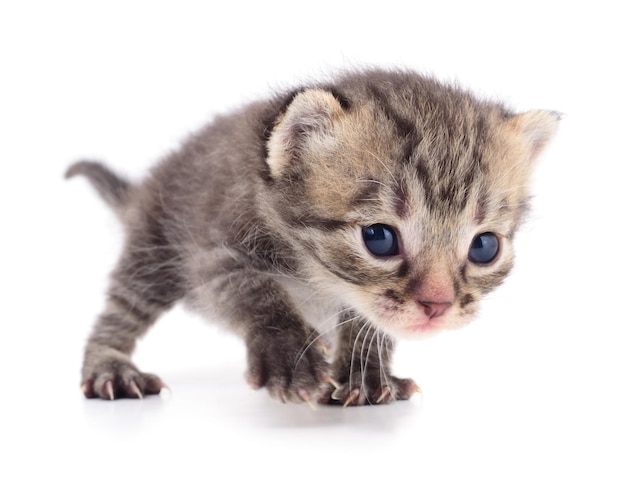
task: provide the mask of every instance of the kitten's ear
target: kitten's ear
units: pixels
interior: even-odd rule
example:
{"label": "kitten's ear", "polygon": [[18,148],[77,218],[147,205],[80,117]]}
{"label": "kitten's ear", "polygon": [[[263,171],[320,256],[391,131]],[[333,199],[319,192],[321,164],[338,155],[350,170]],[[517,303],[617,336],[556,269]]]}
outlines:
{"label": "kitten's ear", "polygon": [[285,112],[279,119],[273,130],[268,143],[268,156],[267,160],[272,177],[277,177],[308,147],[312,147],[330,139],[329,131],[331,130],[333,119],[342,113],[342,107],[338,99],[330,92],[319,89],[310,89],[297,94],[287,108]]}
{"label": "kitten's ear", "polygon": [[521,139],[527,149],[531,162],[535,159],[548,143],[556,131],[561,115],[551,111],[535,110],[515,116],[506,122],[507,126]]}

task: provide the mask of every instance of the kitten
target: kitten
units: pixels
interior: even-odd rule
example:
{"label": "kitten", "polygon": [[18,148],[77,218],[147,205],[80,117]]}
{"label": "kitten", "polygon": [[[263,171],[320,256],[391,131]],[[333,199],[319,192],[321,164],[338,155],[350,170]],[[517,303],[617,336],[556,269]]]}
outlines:
{"label": "kitten", "polygon": [[334,82],[316,84],[252,104],[232,114],[218,118],[157,165],[140,184],[130,184],[99,163],[84,161],[72,165],[66,176],[85,175],[122,220],[128,234],[121,258],[112,275],[107,303],[88,340],[82,372],[84,396],[110,399],[158,394],[165,384],[155,375],[140,372],[130,360],[136,341],[165,312],[181,299],[194,310],[218,318],[246,342],[248,354],[247,380],[253,388],[266,387],[271,395],[281,401],[339,403],[345,405],[375,404],[407,399],[419,389],[412,380],[394,377],[389,367],[396,338],[414,337],[463,326],[476,315],[480,299],[502,282],[513,266],[513,237],[528,207],[530,175],[536,158],[555,131],[559,117],[553,112],[537,111],[516,115],[500,104],[478,99],[461,89],[409,71],[371,70],[340,75]]}

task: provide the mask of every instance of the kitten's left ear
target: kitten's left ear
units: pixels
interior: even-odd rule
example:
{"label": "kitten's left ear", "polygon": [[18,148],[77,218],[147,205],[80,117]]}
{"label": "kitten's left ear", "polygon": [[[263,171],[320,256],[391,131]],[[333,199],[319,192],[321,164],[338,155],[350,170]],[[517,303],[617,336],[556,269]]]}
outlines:
{"label": "kitten's left ear", "polygon": [[560,113],[549,111],[539,110],[535,110],[515,116],[505,122],[506,126],[511,129],[517,137],[521,139],[528,152],[531,161],[535,159],[548,143],[556,131],[561,117]]}
{"label": "kitten's left ear", "polygon": [[334,120],[343,113],[341,103],[331,92],[320,89],[309,89],[301,92],[296,95],[275,125],[267,145],[268,153],[267,161],[271,175],[275,178],[279,176],[292,164],[303,156],[307,151],[322,147],[330,139]]}

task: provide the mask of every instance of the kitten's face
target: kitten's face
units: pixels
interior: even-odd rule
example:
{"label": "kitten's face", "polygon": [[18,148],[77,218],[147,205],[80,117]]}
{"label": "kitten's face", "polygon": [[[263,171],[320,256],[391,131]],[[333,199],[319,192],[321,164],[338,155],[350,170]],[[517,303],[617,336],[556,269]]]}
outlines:
{"label": "kitten's face", "polygon": [[270,140],[268,161],[273,179],[269,200],[278,214],[280,226],[302,256],[298,258],[311,280],[384,330],[395,336],[413,336],[463,326],[475,315],[481,297],[501,283],[513,266],[513,249],[511,241],[526,206],[528,178],[533,159],[553,131],[556,117],[543,111],[504,119],[500,108],[479,105],[466,98],[446,110],[446,103],[428,111],[411,108],[405,91],[401,100],[392,96],[364,98],[345,109],[331,93],[312,89],[297,96],[277,125]]}

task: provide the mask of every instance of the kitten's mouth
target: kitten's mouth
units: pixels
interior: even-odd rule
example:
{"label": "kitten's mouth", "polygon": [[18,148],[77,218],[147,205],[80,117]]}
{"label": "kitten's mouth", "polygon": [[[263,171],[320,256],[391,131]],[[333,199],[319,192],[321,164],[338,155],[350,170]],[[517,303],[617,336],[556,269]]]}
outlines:
{"label": "kitten's mouth", "polygon": [[445,317],[446,319],[448,309],[452,306],[452,302],[421,302],[420,300],[418,307],[419,312],[418,317],[410,321],[409,325],[407,327],[410,332],[417,333],[430,332],[441,328],[445,328]]}
{"label": "kitten's mouth", "polygon": [[431,333],[446,327],[445,326],[442,316],[428,318],[430,317],[424,317],[410,321],[410,322],[404,325],[404,329],[411,335],[416,335],[427,333]]}
{"label": "kitten's mouth", "polygon": [[455,328],[456,317],[456,313],[453,306],[453,302],[419,302],[411,306],[399,307],[397,303],[391,303],[386,301],[381,304],[380,312],[376,315],[384,320],[384,328],[388,329],[393,335],[401,336],[409,338],[432,334],[439,331],[451,328]]}
{"label": "kitten's mouth", "polygon": [[443,314],[431,317],[419,313],[415,315],[407,317],[400,317],[396,322],[395,330],[399,330],[402,336],[409,338],[415,338],[427,336],[446,330],[456,330],[468,324],[475,316],[475,310],[459,309],[454,307]]}
{"label": "kitten's mouth", "polygon": [[400,318],[396,317],[386,321],[386,326],[384,326],[391,334],[399,338],[415,338],[429,336],[440,331],[451,328],[449,322],[445,316],[431,317],[424,315],[419,315],[412,317],[406,317]]}

